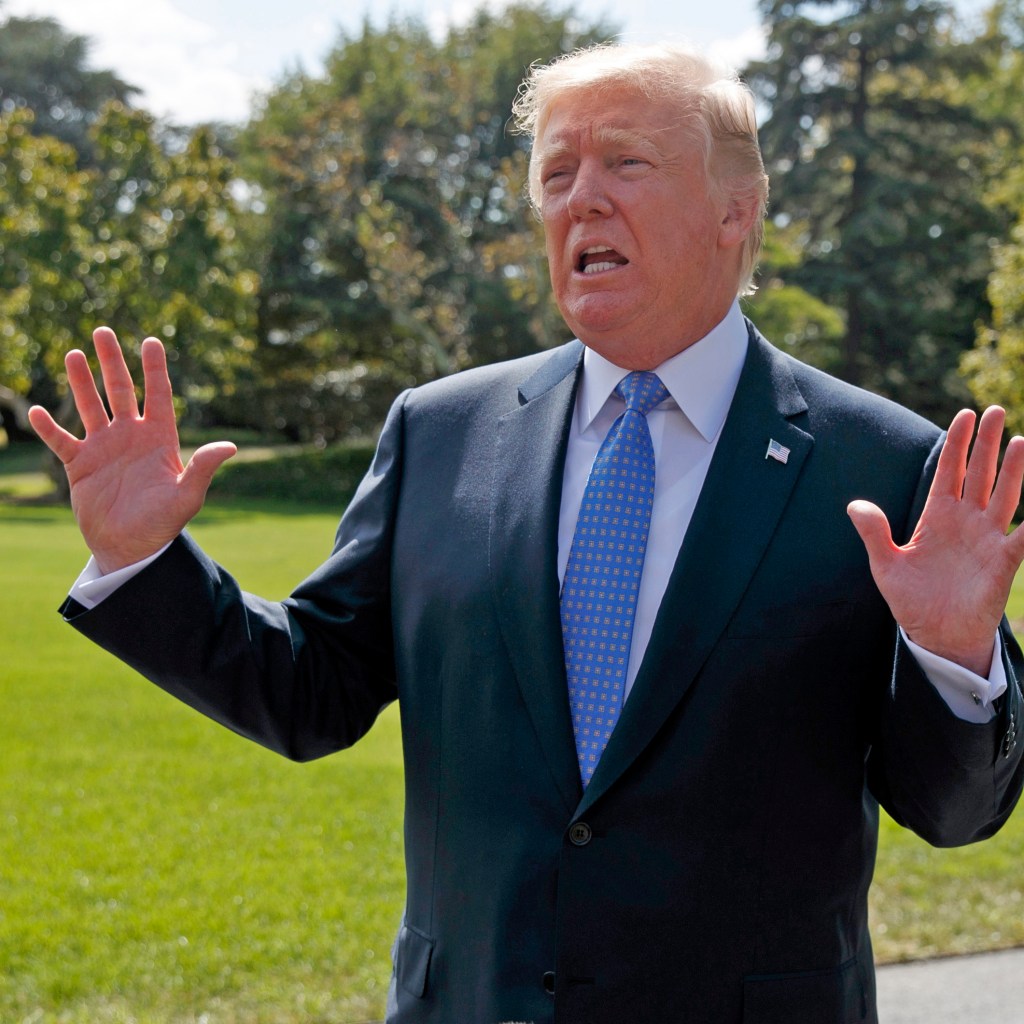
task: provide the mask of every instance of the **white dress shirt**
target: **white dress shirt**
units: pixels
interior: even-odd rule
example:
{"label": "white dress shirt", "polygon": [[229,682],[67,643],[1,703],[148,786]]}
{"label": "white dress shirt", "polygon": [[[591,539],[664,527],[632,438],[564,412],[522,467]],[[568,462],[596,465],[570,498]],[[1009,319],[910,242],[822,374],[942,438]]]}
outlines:
{"label": "white dress shirt", "polygon": [[[655,459],[655,489],[650,530],[638,595],[626,682],[627,697],[651,636],[655,618],[707,473],[742,371],[747,351],[747,330],[738,306],[734,305],[725,319],[703,339],[661,364],[655,371],[671,395],[647,415]],[[564,577],[577,517],[592,464],[611,426],[626,407],[613,390],[627,372],[589,348],[585,351],[583,371],[565,460],[558,540],[558,570],[560,584]]]}
{"label": "white dress shirt", "polygon": [[[737,302],[733,304],[725,318],[705,337],[657,367],[656,372],[671,395],[647,415],[656,464],[656,481],[651,525],[639,592],[626,683],[627,697],[649,642],[654,622],[737,387],[747,350],[747,328]],[[585,356],[564,466],[558,540],[558,581],[562,582],[579,509],[593,461],[607,432],[626,406],[613,390],[627,372],[588,348]],[[954,713],[965,720],[984,724],[996,714],[991,703],[1007,689],[997,634],[989,680],[918,647],[904,634],[905,640],[933,684]],[[133,565],[102,576],[92,557],[71,589],[70,596],[90,610],[157,558],[166,548]]]}

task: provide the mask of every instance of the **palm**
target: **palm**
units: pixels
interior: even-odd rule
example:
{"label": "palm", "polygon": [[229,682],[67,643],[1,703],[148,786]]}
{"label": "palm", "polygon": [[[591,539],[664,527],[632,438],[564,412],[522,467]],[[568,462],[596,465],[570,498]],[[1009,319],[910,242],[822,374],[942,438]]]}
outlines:
{"label": "palm", "polygon": [[145,414],[140,416],[132,382],[114,333],[102,327],[93,334],[112,415],[106,413],[83,352],[70,353],[67,362],[69,380],[87,436],[81,441],[60,428],[45,411],[37,407],[30,413],[34,428],[64,464],[70,482],[72,503],[82,534],[104,573],[139,560],[153,553],[176,536],[201,507],[213,471],[235,451],[232,444],[210,444],[197,452],[186,469],[180,461],[170,385],[162,346],[152,338],[143,344],[143,363],[146,391]]}
{"label": "palm", "polygon": [[1011,439],[1000,470],[998,456],[1004,416],[1001,409],[991,408],[983,416],[973,450],[968,460],[974,417],[965,411],[955,418],[942,451],[928,500],[911,539],[903,547],[894,545],[886,519],[878,508],[863,501],[851,503],[850,514],[867,548],[875,581],[901,627],[922,647],[986,675],[995,631],[1002,615],[1013,579],[1024,557],[1024,530],[1007,533],[1020,498],[1024,466],[1024,438]]}
{"label": "palm", "polygon": [[163,538],[175,522],[192,517],[197,509],[183,510],[177,481],[184,468],[177,454],[176,437],[170,445],[145,424],[111,424],[105,434],[88,447],[83,446],[66,465],[71,490],[72,506],[90,547],[107,548],[115,538],[133,538],[141,546],[155,550],[164,543]]}

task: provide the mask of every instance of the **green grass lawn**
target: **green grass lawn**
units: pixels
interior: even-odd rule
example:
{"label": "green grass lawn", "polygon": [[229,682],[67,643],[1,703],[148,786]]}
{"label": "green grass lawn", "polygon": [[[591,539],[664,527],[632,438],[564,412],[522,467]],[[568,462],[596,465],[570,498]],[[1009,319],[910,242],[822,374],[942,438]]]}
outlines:
{"label": "green grass lawn", "polygon": [[[389,946],[400,915],[404,882],[401,858],[401,766],[397,714],[390,710],[357,749],[308,765],[294,765],[216,726],[146,683],[62,624],[55,608],[85,556],[70,516],[64,509],[0,507],[0,745],[0,1021],[10,1022],[207,1022],[213,1024],[364,1021],[381,1017],[389,971]],[[244,586],[270,596],[283,594],[330,549],[336,516],[246,512],[221,508],[204,515],[193,532],[212,554],[235,567]]]}
{"label": "green grass lawn", "polygon": [[[365,1021],[381,1018],[389,970],[388,952],[402,904],[400,738],[393,708],[357,748],[309,765],[293,765],[203,719],[152,687],[63,625],[55,609],[86,555],[69,513],[62,509],[0,504],[0,867],[0,1022],[18,1024],[292,1024]],[[962,850],[934,851],[887,821],[873,905],[876,952],[886,960],[1024,944],[1024,811],[994,841]],[[281,596],[328,552],[336,515],[220,504],[203,513],[192,532],[212,555],[233,568],[244,586],[269,597]],[[1010,615],[1024,616],[1024,588],[1017,588]]]}

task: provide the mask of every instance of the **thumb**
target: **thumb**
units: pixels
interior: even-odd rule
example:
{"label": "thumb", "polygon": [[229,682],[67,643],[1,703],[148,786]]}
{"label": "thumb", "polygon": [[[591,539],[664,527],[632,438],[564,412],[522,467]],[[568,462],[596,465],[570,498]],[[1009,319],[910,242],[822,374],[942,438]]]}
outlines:
{"label": "thumb", "polygon": [[847,512],[865,547],[872,566],[881,565],[889,560],[895,548],[892,538],[890,526],[884,513],[877,505],[865,500],[855,500],[848,505]]}
{"label": "thumb", "polygon": [[202,446],[194,452],[181,477],[181,485],[197,499],[201,505],[214,475],[221,465],[233,456],[237,451],[237,446],[230,442],[214,442]]}

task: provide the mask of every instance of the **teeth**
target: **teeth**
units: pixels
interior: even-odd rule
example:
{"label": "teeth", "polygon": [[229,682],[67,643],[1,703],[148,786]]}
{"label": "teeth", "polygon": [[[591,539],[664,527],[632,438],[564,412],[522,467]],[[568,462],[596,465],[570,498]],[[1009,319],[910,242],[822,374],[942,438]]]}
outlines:
{"label": "teeth", "polygon": [[597,254],[615,252],[612,247],[605,245],[595,245],[587,248],[581,252],[579,259],[579,266],[583,273],[588,274],[592,274],[616,268],[620,263],[609,261],[595,262],[588,265],[585,262],[586,257]]}

